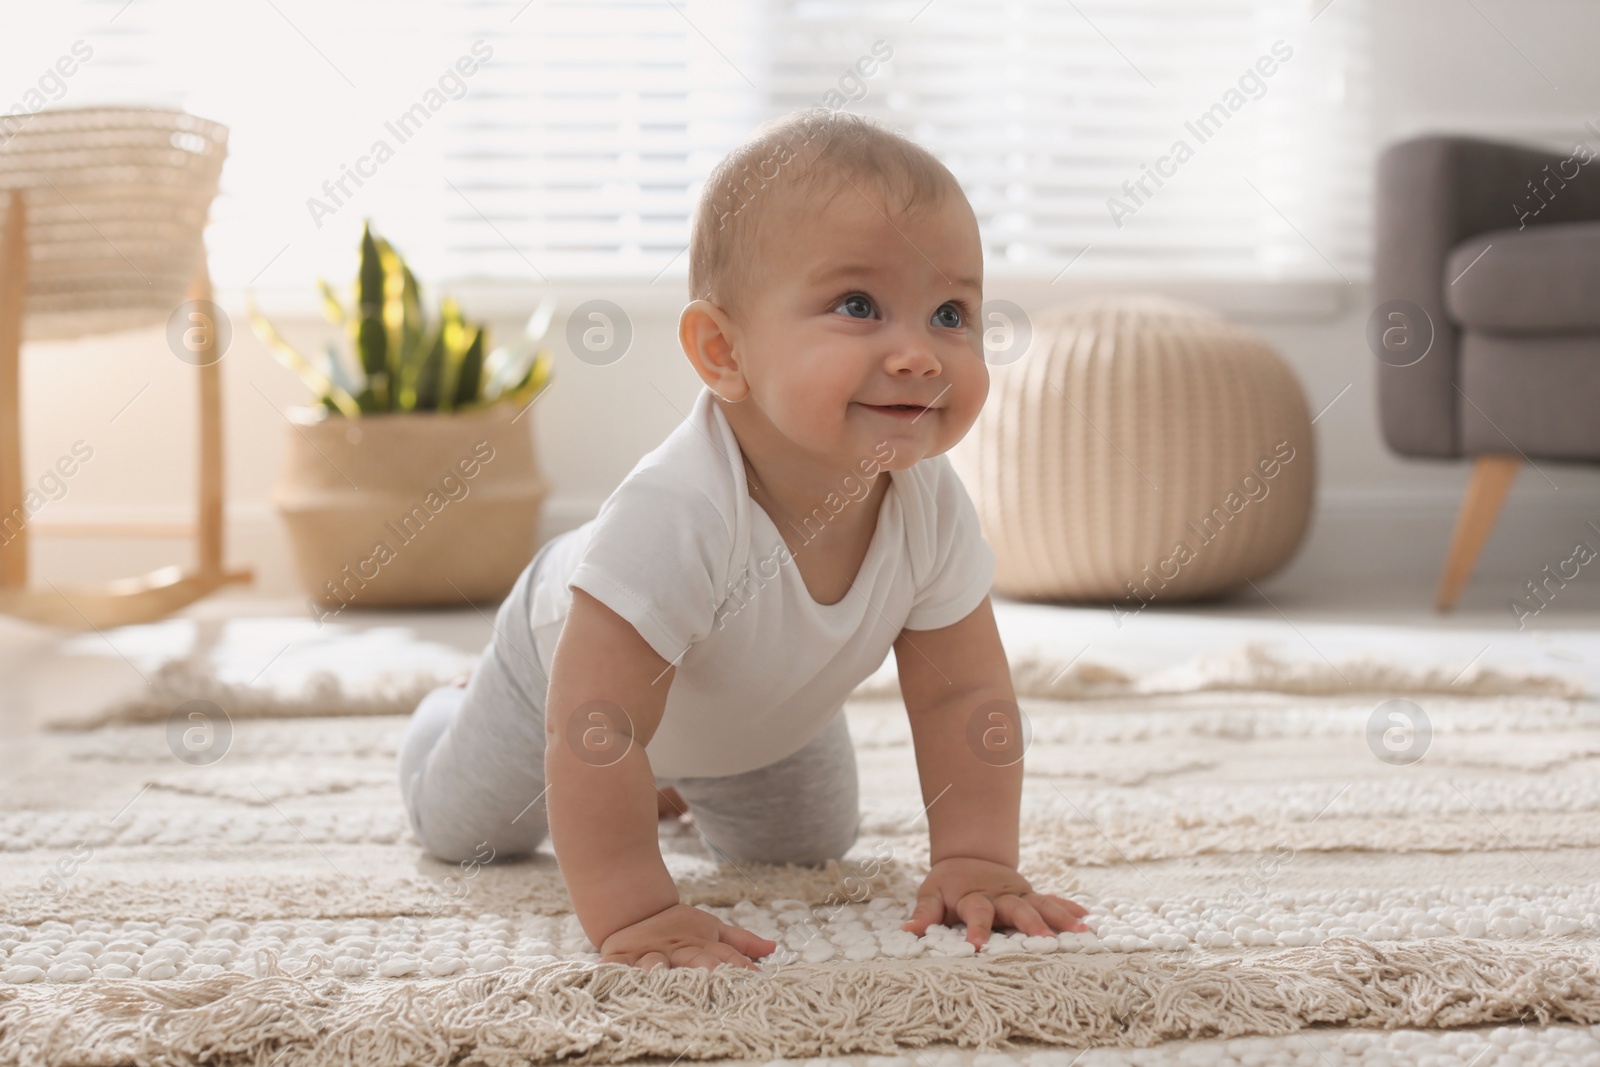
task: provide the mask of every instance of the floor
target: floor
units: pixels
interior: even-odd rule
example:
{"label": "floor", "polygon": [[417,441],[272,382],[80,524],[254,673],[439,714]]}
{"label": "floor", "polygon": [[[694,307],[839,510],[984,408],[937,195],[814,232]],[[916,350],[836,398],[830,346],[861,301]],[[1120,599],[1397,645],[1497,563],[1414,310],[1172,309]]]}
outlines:
{"label": "floor", "polygon": [[[1579,681],[1590,693],[1600,693],[1600,598],[1585,590],[1552,605],[1522,629],[1505,605],[1471,597],[1461,612],[1442,617],[1430,611],[1430,589],[1390,583],[1382,586],[1349,585],[1325,590],[1250,588],[1225,601],[1203,605],[1148,607],[1136,613],[994,600],[1002,637],[1013,658],[1035,648],[1142,673],[1249,642],[1263,644],[1281,657],[1340,663],[1369,655],[1404,662],[1545,672]],[[356,673],[385,668],[384,648],[399,630],[423,649],[410,665],[445,673],[470,663],[492,634],[493,607],[438,611],[346,613],[320,630],[297,601],[219,595],[157,625],[68,635],[0,619],[0,740],[32,733],[52,719],[82,715],[143,686],[150,672],[167,660],[207,647],[237,680],[271,677],[276,685],[319,665]],[[1366,1063],[1435,1061],[1441,1063],[1554,1062],[1571,1053],[1577,1062],[1600,1062],[1600,1027],[1501,1028],[1449,1035],[1370,1035],[1355,1031],[1317,1031],[1289,1059],[1282,1039],[1199,1042],[1132,1052],[1095,1050],[1082,1063]],[[929,1049],[910,1056],[806,1061],[814,1066],[847,1062],[858,1067],[943,1067],[984,1061],[978,1067],[1068,1067],[1077,1062],[1073,1050],[1020,1051],[1008,1057]],[[1478,1060],[1491,1044],[1500,1054]]]}

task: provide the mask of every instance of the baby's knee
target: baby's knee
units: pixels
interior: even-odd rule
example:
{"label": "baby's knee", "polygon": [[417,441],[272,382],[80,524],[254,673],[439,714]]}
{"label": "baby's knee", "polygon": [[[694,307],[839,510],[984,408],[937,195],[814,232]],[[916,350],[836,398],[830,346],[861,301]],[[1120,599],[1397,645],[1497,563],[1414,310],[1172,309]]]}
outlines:
{"label": "baby's knee", "polygon": [[425,765],[428,756],[454,720],[465,695],[464,690],[453,686],[446,686],[431,690],[421,700],[407,723],[398,747],[398,760],[402,791],[409,794],[413,781]]}
{"label": "baby's knee", "polygon": [[761,861],[777,864],[819,868],[824,866],[830,861],[841,861],[855,842],[856,836],[853,832],[847,836],[841,836],[830,842],[809,842],[799,847],[777,851],[765,857],[761,857]]}
{"label": "baby's knee", "polygon": [[533,853],[548,836],[548,829],[543,810],[530,810],[521,818],[503,827],[450,824],[441,820],[431,820],[412,812],[412,830],[423,848],[431,857],[450,863],[474,863],[485,864],[524,857]]}
{"label": "baby's knee", "polygon": [[724,850],[725,854],[737,862],[760,862],[782,865],[821,867],[831,860],[841,860],[858,839],[860,820],[858,814],[847,823],[801,836],[745,842],[742,848]]}
{"label": "baby's knee", "polygon": [[813,860],[813,865],[823,865],[829,860],[842,860],[844,856],[855,844],[859,837],[860,818],[859,813],[845,826],[841,826],[830,838],[820,843],[817,859]]}

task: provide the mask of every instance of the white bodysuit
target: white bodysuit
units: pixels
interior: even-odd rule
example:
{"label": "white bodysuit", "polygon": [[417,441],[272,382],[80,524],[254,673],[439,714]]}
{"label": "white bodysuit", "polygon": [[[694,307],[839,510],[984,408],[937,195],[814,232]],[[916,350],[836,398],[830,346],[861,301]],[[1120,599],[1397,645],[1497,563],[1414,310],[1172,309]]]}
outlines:
{"label": "white bodysuit", "polygon": [[[656,653],[677,666],[660,725],[646,747],[653,772],[663,778],[733,775],[765,766],[798,750],[829,722],[852,690],[882,664],[902,629],[933,630],[956,623],[980,605],[991,588],[996,558],[981,533],[973,503],[943,454],[891,473],[871,543],[852,588],[834,605],[819,605],[811,596],[775,523],[750,495],[738,442],[709,388],[702,388],[689,415],[661,445],[643,457],[590,521],[548,542],[534,579],[530,620],[539,667],[546,677],[574,587],[581,588],[632,624]],[[820,504],[801,540],[867,495],[865,479],[842,476],[838,491]]]}

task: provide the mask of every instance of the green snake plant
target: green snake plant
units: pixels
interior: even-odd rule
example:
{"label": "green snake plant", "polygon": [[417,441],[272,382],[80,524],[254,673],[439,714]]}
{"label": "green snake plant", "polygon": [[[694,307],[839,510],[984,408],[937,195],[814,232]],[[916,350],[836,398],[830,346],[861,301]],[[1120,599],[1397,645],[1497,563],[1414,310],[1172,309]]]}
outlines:
{"label": "green snake plant", "polygon": [[331,343],[322,359],[310,360],[286,341],[247,297],[247,311],[254,331],[281,362],[299,376],[327,410],[352,418],[368,414],[399,412],[466,412],[504,401],[526,406],[550,383],[552,354],[537,345],[547,331],[555,303],[547,297],[533,314],[516,343],[486,353],[488,328],[466,321],[454,299],[442,299],[436,324],[425,321],[419,285],[401,255],[370,227],[364,222],[353,303],[347,307],[326,281],[318,280],[325,317],[345,332],[355,359],[348,359]]}

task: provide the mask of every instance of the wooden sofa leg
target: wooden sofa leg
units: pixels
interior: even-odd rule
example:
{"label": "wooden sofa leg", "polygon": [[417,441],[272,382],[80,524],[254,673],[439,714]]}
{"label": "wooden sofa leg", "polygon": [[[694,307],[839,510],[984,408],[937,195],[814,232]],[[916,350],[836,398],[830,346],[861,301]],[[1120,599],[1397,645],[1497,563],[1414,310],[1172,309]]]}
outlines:
{"label": "wooden sofa leg", "polygon": [[1477,457],[1456,523],[1444,568],[1437,589],[1435,607],[1441,613],[1453,610],[1469,578],[1480,553],[1493,527],[1522,461],[1519,454],[1488,454]]}

